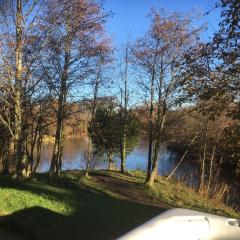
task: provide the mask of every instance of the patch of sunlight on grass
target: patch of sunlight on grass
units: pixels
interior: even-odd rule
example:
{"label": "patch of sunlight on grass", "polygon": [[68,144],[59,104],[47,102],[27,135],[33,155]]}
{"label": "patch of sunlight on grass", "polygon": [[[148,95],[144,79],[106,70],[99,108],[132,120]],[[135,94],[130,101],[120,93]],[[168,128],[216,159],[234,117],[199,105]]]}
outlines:
{"label": "patch of sunlight on grass", "polygon": [[0,197],[1,201],[0,208],[0,212],[9,213],[7,214],[17,211],[28,208],[37,206],[41,207],[46,208],[55,212],[60,213],[66,215],[67,215],[74,210],[64,202],[59,201],[47,195],[43,194],[35,194],[28,191],[19,190],[15,189],[0,189]]}

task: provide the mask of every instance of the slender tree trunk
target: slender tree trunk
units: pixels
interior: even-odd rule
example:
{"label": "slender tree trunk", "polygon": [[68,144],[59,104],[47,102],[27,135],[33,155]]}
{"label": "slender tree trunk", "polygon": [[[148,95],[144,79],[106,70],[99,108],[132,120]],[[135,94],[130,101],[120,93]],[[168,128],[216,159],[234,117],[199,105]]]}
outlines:
{"label": "slender tree trunk", "polygon": [[57,174],[60,174],[62,169],[62,163],[63,149],[64,133],[64,124],[62,121],[61,136],[60,141],[59,152],[57,164]]}
{"label": "slender tree trunk", "polygon": [[206,159],[207,147],[208,129],[208,120],[209,120],[207,117],[206,122],[206,126],[205,130],[204,143],[203,156],[201,160],[201,174],[200,179],[199,192],[204,192],[205,182],[205,174],[206,166],[205,168],[206,163]]}
{"label": "slender tree trunk", "polygon": [[32,171],[32,175],[33,174],[35,173],[37,169],[41,159],[42,146],[42,142],[43,136],[42,131],[41,129],[38,135],[37,145],[36,156],[36,162],[35,166]]}
{"label": "slender tree trunk", "polygon": [[[50,167],[50,175],[58,174],[59,170],[59,159],[61,148],[62,128],[62,124],[63,120],[62,117],[58,116],[57,128],[56,130],[54,146],[53,151],[52,159]],[[63,114],[58,114],[61,115]]]}
{"label": "slender tree trunk", "polygon": [[61,84],[59,98],[58,102],[57,121],[57,126],[55,136],[55,140],[53,152],[52,159],[49,172],[51,176],[55,174],[59,174],[61,170],[62,161],[63,143],[64,130],[64,126],[65,110],[66,112],[65,106],[66,104],[67,86],[68,73],[69,69],[70,53],[71,41],[66,43],[65,52],[64,64],[63,71],[61,78]]}
{"label": "slender tree trunk", "polygon": [[113,154],[112,151],[109,151],[108,156],[109,160],[108,158],[109,162],[109,166],[108,169],[109,171],[114,170]]}
{"label": "slender tree trunk", "polygon": [[0,164],[3,165],[4,161],[4,147],[3,147],[5,143],[4,139],[2,142],[1,140],[0,149]]}
{"label": "slender tree trunk", "polygon": [[148,181],[146,181],[146,185],[147,184],[151,186],[153,185],[154,181],[158,176],[158,154],[160,150],[161,142],[162,128],[163,130],[165,119],[165,111],[164,106],[162,106],[161,115],[157,116],[162,119],[159,119],[161,120],[156,122],[160,123],[156,126],[158,126],[158,131],[156,139],[156,142],[154,147],[153,162],[152,166],[152,170],[150,174],[150,177]]}
{"label": "slender tree trunk", "polygon": [[125,130],[123,130],[123,134],[120,147],[121,147],[121,173],[125,174],[126,172],[126,135]]}
{"label": "slender tree trunk", "polygon": [[150,186],[153,185],[155,178],[157,178],[158,174],[158,154],[160,150],[161,138],[163,128],[165,120],[165,115],[166,109],[165,102],[163,102],[162,95],[163,74],[163,72],[162,65],[161,64],[161,69],[159,81],[158,92],[158,98],[157,111],[156,120],[155,139],[155,144],[153,150],[152,168],[149,176],[147,176],[145,183]]}
{"label": "slender tree trunk", "polygon": [[22,159],[23,155],[22,122],[22,25],[23,21],[22,12],[22,4],[21,0],[17,0],[17,4],[16,25],[16,52],[15,50],[16,56],[16,62],[15,83],[15,90],[14,88],[15,94],[15,137],[14,142],[16,165],[16,171],[18,176],[22,175]]}
{"label": "slender tree trunk", "polygon": [[146,182],[147,185],[152,186],[156,177],[158,174],[158,155],[160,148],[160,134],[158,134],[155,145],[153,150],[153,154],[152,169],[151,171],[149,180],[147,181]]}
{"label": "slender tree trunk", "polygon": [[11,142],[9,138],[8,140],[6,140],[5,144],[3,150],[4,148],[3,161],[4,166],[3,169],[3,173],[5,174],[9,174],[10,172],[9,166],[10,154],[10,142]]}
{"label": "slender tree trunk", "polygon": [[217,137],[217,138],[213,147],[213,148],[210,161],[209,171],[209,175],[207,189],[207,193],[209,193],[212,181],[212,180],[213,164],[215,156],[216,148],[222,131],[222,129],[221,129],[218,134]]}
{"label": "slender tree trunk", "polygon": [[[29,155],[27,150],[28,146],[28,143],[27,138],[24,138],[23,143],[24,147],[23,148],[23,156],[22,165],[23,163],[22,175],[24,175],[28,177],[31,175],[31,171],[29,161]],[[25,133],[26,135],[26,132]]]}
{"label": "slender tree trunk", "polygon": [[126,172],[126,127],[127,123],[128,105],[128,73],[129,55],[129,44],[127,44],[125,51],[125,62],[124,81],[124,87],[123,100],[123,104],[121,104],[123,107],[123,113],[122,111],[123,116],[121,118],[121,123],[122,129],[120,141],[120,150],[121,166],[121,170],[120,168],[121,173],[125,174]]}
{"label": "slender tree trunk", "polygon": [[126,111],[125,107],[121,106],[123,105],[122,100],[122,90],[121,92],[121,102],[120,119],[120,143],[119,147],[120,153],[120,172],[123,174],[125,174],[126,168],[126,129],[125,123],[126,115],[125,117]]}
{"label": "slender tree trunk", "polygon": [[37,122],[36,130],[34,132],[33,123],[32,125],[31,134],[31,138],[30,155],[30,169],[32,175],[33,172],[34,156],[34,151],[37,139],[37,137],[38,139],[41,131],[42,120],[40,117]]}
{"label": "slender tree trunk", "polygon": [[[91,117],[89,123],[90,130],[92,127],[92,123],[94,119],[95,115],[95,113],[97,105],[98,92],[100,83],[101,75],[101,63],[102,65],[101,58],[98,63],[97,75],[96,80],[94,83],[95,85],[94,84],[93,102],[91,112]],[[92,135],[88,134],[88,146],[87,161],[86,165],[85,176],[88,176],[89,174],[90,167],[90,163],[92,155],[92,141],[91,136]]]}
{"label": "slender tree trunk", "polygon": [[201,122],[199,128],[195,135],[192,139],[190,143],[182,156],[178,163],[168,176],[165,181],[168,181],[174,174],[180,165],[183,161],[185,157],[188,153],[191,147],[197,138],[201,129],[202,121]]}
{"label": "slender tree trunk", "polygon": [[91,153],[92,143],[90,134],[88,134],[88,145],[87,156],[87,160],[86,167],[85,176],[89,176],[90,163],[91,159]]}
{"label": "slender tree trunk", "polygon": [[148,144],[148,159],[147,172],[147,176],[145,182],[146,184],[150,179],[152,168],[152,162],[153,144],[153,112],[154,108],[153,104],[154,96],[154,89],[155,73],[155,69],[153,69],[152,77],[151,81],[150,92],[150,101],[149,116],[148,131],[149,135]]}

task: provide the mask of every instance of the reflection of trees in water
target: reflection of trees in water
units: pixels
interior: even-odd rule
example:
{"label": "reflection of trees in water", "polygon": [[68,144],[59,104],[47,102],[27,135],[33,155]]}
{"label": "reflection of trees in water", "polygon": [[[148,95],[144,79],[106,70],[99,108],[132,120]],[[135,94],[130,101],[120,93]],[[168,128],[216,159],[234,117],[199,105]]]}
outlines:
{"label": "reflection of trees in water", "polygon": [[[104,161],[105,163],[104,158],[105,154],[103,152],[99,152],[93,151],[91,155],[90,161],[89,164],[89,169],[92,170],[100,168],[105,168],[104,165]],[[85,150],[83,154],[83,159],[82,163],[83,161],[82,169],[85,170],[86,168],[88,157],[88,150]]]}
{"label": "reflection of trees in water", "polygon": [[[64,143],[63,162],[63,170],[81,169],[85,169],[86,165],[87,153],[88,149],[87,145],[88,141],[88,138],[84,136],[85,137],[78,137],[66,139]],[[146,170],[147,160],[147,146],[145,141],[141,139],[139,142],[133,142],[132,147],[130,153],[127,157],[127,169],[135,169]],[[159,174],[165,176],[170,172],[175,165],[177,160],[176,155],[173,153],[169,152],[166,148],[162,147],[159,156]],[[175,178],[188,183],[191,186],[195,186],[197,181],[195,167],[187,163],[183,163],[176,173]],[[102,169],[107,168],[107,155],[103,152],[99,152],[93,151],[90,164],[90,169]],[[42,151],[42,160],[40,163],[38,171],[47,171],[49,167],[52,153],[53,144],[44,144]],[[120,168],[120,157],[117,155],[115,155],[115,164],[116,168]]]}

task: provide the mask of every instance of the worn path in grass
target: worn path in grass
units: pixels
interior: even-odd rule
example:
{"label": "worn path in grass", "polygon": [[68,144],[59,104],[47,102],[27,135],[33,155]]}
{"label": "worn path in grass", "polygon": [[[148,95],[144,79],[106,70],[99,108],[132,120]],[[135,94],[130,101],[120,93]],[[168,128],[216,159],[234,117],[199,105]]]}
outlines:
{"label": "worn path in grass", "polygon": [[[108,191],[112,194],[120,198],[125,200],[142,204],[157,207],[164,209],[168,209],[172,206],[163,202],[159,199],[155,198],[151,195],[146,193],[146,186],[143,185],[143,181],[137,177],[130,174],[126,175],[122,175],[121,173],[115,172],[111,172],[107,173],[104,171],[100,171],[98,172],[92,173],[92,179],[90,180],[91,184],[95,186],[95,188],[100,187],[100,190],[107,192]],[[95,182],[95,184],[92,183]]]}

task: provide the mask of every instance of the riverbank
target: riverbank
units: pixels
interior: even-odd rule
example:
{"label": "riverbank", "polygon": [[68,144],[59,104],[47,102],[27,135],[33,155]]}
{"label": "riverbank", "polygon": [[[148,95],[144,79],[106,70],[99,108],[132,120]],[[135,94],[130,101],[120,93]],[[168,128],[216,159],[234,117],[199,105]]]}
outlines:
{"label": "riverbank", "polygon": [[114,239],[142,223],[168,209],[174,207],[180,207],[193,209],[226,216],[239,217],[238,213],[219,202],[202,197],[192,190],[181,184],[173,182],[166,183],[160,178],[153,188],[149,188],[143,185],[144,175],[141,171],[132,171],[128,177],[117,172],[97,171],[93,173],[87,178],[83,176],[82,172],[76,171],[66,171],[59,177],[50,178],[45,174],[38,174],[31,179],[25,179],[20,181],[14,180],[7,176],[0,176],[1,187],[0,190],[0,227],[5,231],[20,235],[25,239]]}

